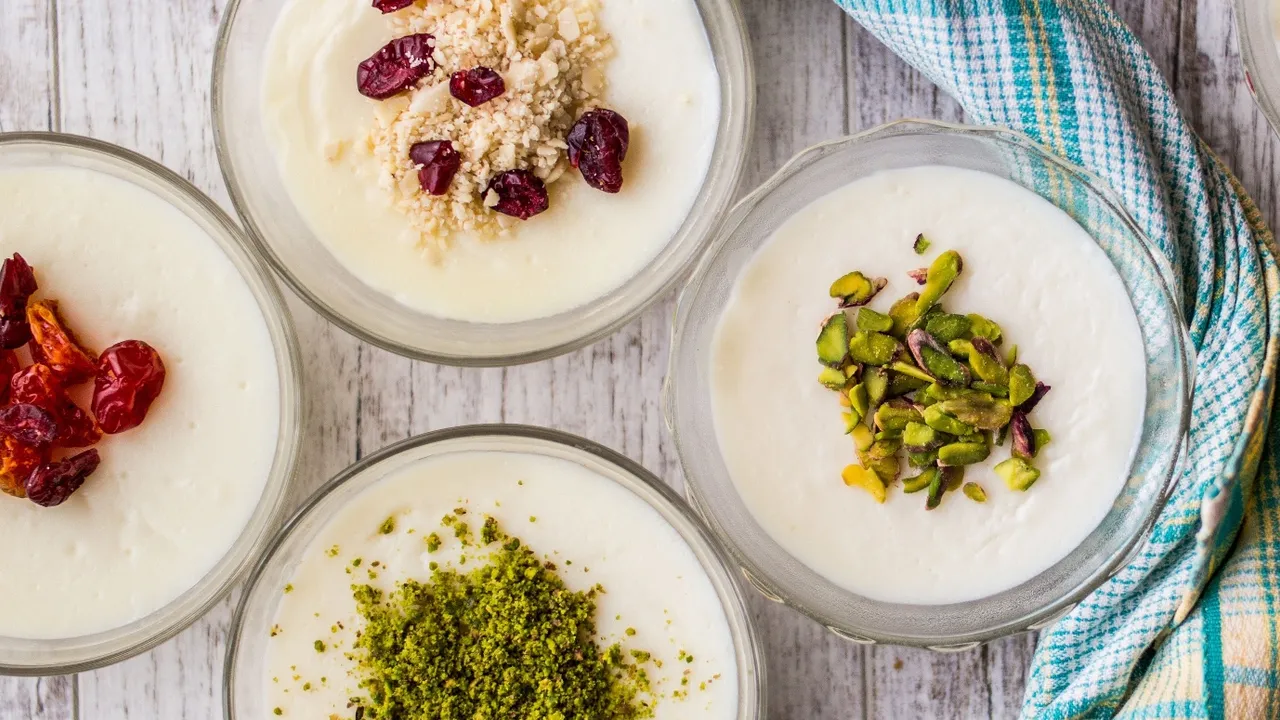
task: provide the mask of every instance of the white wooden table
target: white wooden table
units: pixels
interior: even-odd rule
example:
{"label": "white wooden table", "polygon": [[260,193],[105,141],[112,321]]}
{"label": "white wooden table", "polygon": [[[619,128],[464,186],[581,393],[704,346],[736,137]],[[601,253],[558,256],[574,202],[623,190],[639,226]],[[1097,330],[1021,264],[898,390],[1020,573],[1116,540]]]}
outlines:
{"label": "white wooden table", "polygon": [[[612,338],[557,360],[512,369],[464,370],[411,362],[356,341],[295,300],[292,304],[304,350],[306,385],[312,400],[305,426],[305,451],[295,502],[361,455],[418,432],[466,423],[508,421],[546,425],[578,433],[620,450],[679,487],[683,483],[673,447],[660,418],[659,391],[664,375],[673,298],[668,298]],[[0,0],[0,131],[51,129],[88,135],[135,149],[167,164],[229,207],[214,153],[209,114],[209,78],[216,27],[226,0]],[[754,187],[796,151],[812,143],[905,116],[963,120],[959,107],[840,13],[829,0],[743,0],[753,39],[759,86],[759,114],[746,183]],[[969,652],[947,655],[889,647],[862,648],[839,639],[797,614],[754,597],[752,605],[769,662],[771,720],[825,720],[839,718],[1015,718],[1033,645],[1029,637],[1012,638]],[[1276,142],[1245,88],[1228,0],[1112,0],[1175,86],[1183,110],[1242,180],[1276,225]],[[213,720],[222,717],[221,682],[224,643],[235,595],[169,643],[121,665],[76,676],[35,679],[0,678],[0,720]]]}

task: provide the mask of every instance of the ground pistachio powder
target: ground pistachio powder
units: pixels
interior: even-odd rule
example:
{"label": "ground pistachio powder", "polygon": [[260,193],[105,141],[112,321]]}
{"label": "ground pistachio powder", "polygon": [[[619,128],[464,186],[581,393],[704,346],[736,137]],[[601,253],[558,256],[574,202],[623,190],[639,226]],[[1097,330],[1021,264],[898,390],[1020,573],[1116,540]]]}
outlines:
{"label": "ground pistachio powder", "polygon": [[353,585],[357,607],[365,623],[352,652],[363,697],[353,698],[357,716],[363,720],[627,720],[653,717],[654,702],[645,670],[627,658],[618,644],[603,648],[597,643],[594,617],[599,586],[585,593],[569,590],[551,563],[542,561],[530,548],[500,532],[493,518],[487,518],[483,538],[502,544],[487,555],[485,564],[464,574],[452,568],[437,567],[427,582],[405,581],[388,594],[367,585]]}

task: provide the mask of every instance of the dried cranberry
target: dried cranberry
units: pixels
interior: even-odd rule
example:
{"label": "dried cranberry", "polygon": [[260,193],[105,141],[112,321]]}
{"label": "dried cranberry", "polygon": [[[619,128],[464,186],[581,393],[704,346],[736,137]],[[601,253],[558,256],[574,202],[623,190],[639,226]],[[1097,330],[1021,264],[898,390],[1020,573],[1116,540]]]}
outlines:
{"label": "dried cranberry", "polygon": [[162,389],[166,374],[163,362],[155,349],[141,341],[127,340],[107,348],[100,357],[92,401],[92,410],[103,432],[110,434],[120,433],[138,426],[144,419],[151,405]]}
{"label": "dried cranberry", "polygon": [[82,486],[87,478],[97,469],[100,463],[100,455],[96,449],[91,449],[54,463],[44,463],[35,468],[27,478],[25,484],[27,498],[39,505],[49,507],[60,505]]}
{"label": "dried cranberry", "polygon": [[360,93],[368,97],[380,100],[392,97],[410,88],[419,80],[433,72],[435,65],[432,55],[435,45],[434,36],[422,33],[395,38],[369,58],[359,64],[357,72],[357,85]]}
{"label": "dried cranberry", "polygon": [[413,4],[414,0],[373,0],[372,6],[379,10],[384,14],[388,14],[405,8]]}
{"label": "dried cranberry", "polygon": [[450,82],[450,92],[454,97],[472,107],[479,106],[505,93],[505,83],[501,75],[491,68],[480,66],[473,68],[456,72],[452,76]]}
{"label": "dried cranberry", "polygon": [[598,109],[585,112],[572,127],[567,137],[568,155],[571,165],[580,170],[587,183],[594,188],[610,193],[619,193],[623,184],[622,165],[629,147],[629,126],[625,118],[612,110]]}
{"label": "dried cranberry", "polygon": [[22,316],[0,317],[0,348],[10,350],[17,349],[31,340],[31,332],[24,313]]}
{"label": "dried cranberry", "polygon": [[12,377],[10,383],[10,402],[32,404],[52,413],[57,409],[64,394],[61,383],[54,372],[48,366],[38,363],[21,370]]}
{"label": "dried cranberry", "polygon": [[0,432],[13,438],[24,444],[39,448],[51,445],[59,432],[54,417],[47,411],[33,404],[19,403],[0,408]]}
{"label": "dried cranberry", "polygon": [[11,258],[4,260],[0,268],[0,315],[7,317],[15,317],[24,313],[28,299],[38,288],[33,269],[20,254],[15,253]]}
{"label": "dried cranberry", "polygon": [[7,402],[10,391],[10,384],[12,379],[21,369],[21,364],[17,355],[11,350],[6,350],[0,349],[0,403]]}
{"label": "dried cranberry", "polygon": [[442,195],[446,193],[461,164],[461,156],[453,147],[450,141],[417,142],[410,148],[409,156],[414,163],[422,166],[419,171],[419,180],[423,190],[432,195]]}
{"label": "dried cranberry", "polygon": [[492,207],[495,211],[525,220],[547,210],[549,206],[549,199],[544,183],[528,170],[514,170],[500,173],[493,178],[487,190],[497,194],[498,202]]}

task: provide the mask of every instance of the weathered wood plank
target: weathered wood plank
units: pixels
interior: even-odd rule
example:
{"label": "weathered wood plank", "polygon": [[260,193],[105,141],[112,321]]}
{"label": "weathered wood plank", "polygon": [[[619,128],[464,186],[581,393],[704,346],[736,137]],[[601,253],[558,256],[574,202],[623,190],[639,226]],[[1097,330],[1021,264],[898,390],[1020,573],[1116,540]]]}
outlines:
{"label": "weathered wood plank", "polygon": [[[56,22],[53,6],[46,0],[7,0],[0,8],[0,132],[53,129],[57,127],[56,64],[54,54],[54,29]],[[0,718],[16,720],[69,720],[74,714],[75,681],[73,677],[26,679],[0,677]]]}

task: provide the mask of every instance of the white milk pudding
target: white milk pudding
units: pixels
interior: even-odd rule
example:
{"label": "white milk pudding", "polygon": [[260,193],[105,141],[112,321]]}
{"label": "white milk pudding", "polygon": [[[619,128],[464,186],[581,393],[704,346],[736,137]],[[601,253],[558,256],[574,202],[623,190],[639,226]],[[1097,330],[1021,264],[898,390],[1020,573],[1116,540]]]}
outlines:
{"label": "white milk pudding", "polygon": [[[713,409],[719,445],[734,484],[756,521],[783,549],[838,586],[876,601],[943,605],[982,598],[1018,586],[1065,557],[1102,521],[1125,482],[1144,418],[1145,361],[1140,331],[1124,286],[1108,259],[1082,228],[1052,204],[1010,181],[980,172],[946,167],[919,167],[878,173],[832,191],[789,218],[744,268],[720,321],[709,360]],[[1022,474],[1019,488],[1006,476],[1017,429],[999,446],[996,431],[955,430],[946,443],[987,443],[985,461],[952,460],[964,466],[964,492],[957,486],[926,510],[926,489],[910,490],[908,480],[922,473],[904,460],[895,479],[891,471],[878,495],[846,481],[860,433],[872,440],[865,426],[847,437],[839,418],[841,396],[816,381],[815,335],[836,306],[831,282],[854,269],[889,282],[865,307],[884,315],[908,293],[928,293],[951,251],[963,259],[963,268],[940,302],[947,313],[979,315],[1003,328],[1003,344],[995,349],[1010,378],[1004,388],[987,386],[986,402],[1004,403],[1002,424],[1032,406],[1024,416],[1053,437],[1031,454],[1040,478]],[[1034,378],[1053,388],[1037,403],[1018,405],[1014,363],[1034,369]],[[913,429],[928,433],[944,404],[926,408],[917,392],[914,412],[924,412]],[[846,312],[851,336],[867,321],[855,306]],[[937,463],[960,457],[934,445]],[[927,285],[907,273],[929,267]],[[975,363],[960,388],[979,381]],[[920,233],[931,245],[918,254],[914,241]],[[913,357],[900,342],[898,359],[910,365]],[[968,342],[982,344],[976,319]],[[859,377],[869,386],[870,363]]]}
{"label": "white milk pudding", "polygon": [[[366,0],[288,0],[278,19],[264,59],[263,121],[284,182],[299,212],[335,257],[365,284],[416,310],[443,318],[488,323],[512,323],[550,316],[587,304],[626,283],[656,257],[685,221],[708,171],[720,116],[719,80],[701,18],[693,0],[531,0],[524,3],[420,3],[383,15]],[[620,192],[601,191],[584,180],[589,171],[570,167],[564,133],[583,108],[604,107],[625,117],[630,129]],[[360,93],[356,67],[394,39],[434,31],[435,62],[419,61],[418,68],[435,70],[412,88],[378,101]],[[523,221],[506,213],[500,174],[529,170],[545,188],[549,208]],[[506,88],[504,94],[469,108],[453,89],[450,74],[475,70],[469,89]],[[574,109],[544,95],[567,72],[580,74],[564,89],[581,108]],[[512,129],[542,111],[549,118],[520,133]],[[470,13],[502,18],[492,26],[476,28]],[[422,178],[417,169],[435,174],[435,159],[445,165],[457,170]],[[474,68],[475,57],[499,56],[494,67]],[[598,63],[578,68],[574,52],[598,58]],[[451,142],[442,155],[429,143]]]}
{"label": "white milk pudding", "polygon": [[[361,674],[354,650],[358,635],[372,632],[354,598],[354,586],[365,583],[391,594],[401,582],[433,582],[433,568],[465,574],[481,568],[504,539],[478,548],[487,516],[495,519],[500,529],[549,562],[571,592],[587,592],[599,584],[595,617],[596,642],[602,649],[618,643],[623,656],[643,669],[656,704],[654,718],[736,718],[738,682],[733,642],[724,610],[711,583],[691,549],[657,511],[623,487],[567,460],[530,454],[471,451],[450,453],[419,461],[379,481],[343,508],[315,538],[283,591],[266,657],[265,706],[286,718],[351,718],[355,712],[348,699],[369,696],[359,685]],[[466,550],[454,532],[474,538]],[[452,642],[442,652],[462,654]],[[500,621],[507,606],[498,605]],[[530,659],[538,652],[521,650]]]}
{"label": "white milk pudding", "polygon": [[[252,515],[266,484],[276,446],[280,409],[277,366],[268,329],[252,292],[215,242],[193,221],[151,193],[125,181],[86,169],[50,167],[0,171],[0,255],[21,254],[35,269],[40,288],[30,301],[58,300],[62,316],[84,346],[98,352],[127,339],[146,340],[162,357],[166,373],[163,388],[141,424],[126,431],[99,412],[101,426],[117,425],[94,446],[102,462],[75,493],[56,507],[43,507],[28,499],[0,494],[0,545],[21,550],[0,556],[0,637],[32,639],[70,638],[115,629],[158,610],[195,585],[231,547]],[[87,411],[93,382],[71,395]],[[52,459],[79,451],[58,449]]]}

